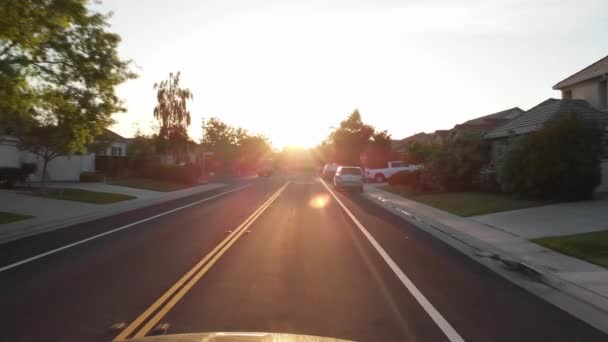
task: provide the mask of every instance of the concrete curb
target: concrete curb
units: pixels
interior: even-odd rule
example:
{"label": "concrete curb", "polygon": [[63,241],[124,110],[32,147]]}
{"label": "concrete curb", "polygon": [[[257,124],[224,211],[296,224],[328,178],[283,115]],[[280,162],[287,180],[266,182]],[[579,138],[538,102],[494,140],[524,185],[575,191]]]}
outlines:
{"label": "concrete curb", "polygon": [[592,307],[595,311],[604,316],[603,318],[597,318],[592,322],[587,322],[608,334],[608,298],[600,294],[583,287],[550,271],[522,259],[485,242],[479,240],[472,236],[456,231],[445,225],[417,213],[409,212],[366,193],[362,196],[370,201],[399,216],[423,230],[428,230],[422,225],[426,225],[440,234],[432,234],[450,245],[455,240],[465,244],[475,251],[471,258],[494,271],[491,267],[483,263],[479,258],[488,258],[501,261],[507,268],[522,271],[537,281],[566,295],[585,305]]}
{"label": "concrete curb", "polygon": [[27,237],[36,235],[68,227],[74,225],[114,215],[166,202],[200,194],[229,186],[226,184],[217,184],[216,187],[206,189],[196,192],[177,194],[170,193],[166,196],[158,198],[143,200],[131,203],[126,203],[122,206],[101,211],[68,218],[53,219],[41,224],[39,223],[21,227],[16,231],[0,235],[0,245],[6,243]]}

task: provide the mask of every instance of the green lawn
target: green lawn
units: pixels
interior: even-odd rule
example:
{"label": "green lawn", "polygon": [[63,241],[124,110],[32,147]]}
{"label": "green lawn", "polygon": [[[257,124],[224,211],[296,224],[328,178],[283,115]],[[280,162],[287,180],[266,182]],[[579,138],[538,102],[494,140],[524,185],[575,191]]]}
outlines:
{"label": "green lawn", "polygon": [[164,192],[176,191],[182,189],[187,188],[190,186],[182,184],[170,182],[156,180],[140,178],[129,178],[127,179],[119,179],[108,182],[108,184],[128,187],[148,190]]}
{"label": "green lawn", "polygon": [[461,216],[472,216],[486,214],[495,212],[512,210],[526,208],[548,204],[548,202],[540,201],[525,200],[501,194],[477,192],[434,193],[428,194],[413,194],[407,187],[401,186],[388,185],[380,187],[381,189],[398,194],[409,199]]}
{"label": "green lawn", "polygon": [[601,266],[608,267],[608,231],[603,231],[601,232],[589,233],[558,237],[551,237],[532,240],[539,244],[564,254],[566,254]]}
{"label": "green lawn", "polygon": [[58,189],[52,188],[36,194],[38,196],[56,199],[74,201],[96,204],[108,204],[128,200],[136,198],[135,197],[122,194],[102,192],[91,191],[79,189],[73,189],[69,188],[63,189]]}
{"label": "green lawn", "polygon": [[20,214],[4,212],[0,212],[0,224],[5,224],[30,218],[34,217],[32,216],[24,215]]}

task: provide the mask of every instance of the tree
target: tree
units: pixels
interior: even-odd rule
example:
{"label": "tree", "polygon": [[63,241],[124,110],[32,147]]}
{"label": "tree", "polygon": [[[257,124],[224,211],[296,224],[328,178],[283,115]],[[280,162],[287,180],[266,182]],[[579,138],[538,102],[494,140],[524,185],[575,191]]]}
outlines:
{"label": "tree", "polygon": [[155,119],[159,121],[160,126],[158,135],[159,147],[161,151],[166,151],[173,155],[179,160],[184,152],[186,152],[189,138],[187,130],[191,122],[190,112],[187,107],[187,102],[193,98],[193,94],[189,89],[180,87],[180,71],[175,74],[169,73],[169,79],[154,84],[154,88],[157,92],[157,104],[153,112]]}
{"label": "tree", "polygon": [[363,153],[366,166],[373,168],[382,168],[386,167],[388,162],[392,160],[397,160],[400,158],[399,154],[394,151],[392,147],[391,135],[386,131],[374,132],[372,136],[372,139],[368,144]]}
{"label": "tree", "polygon": [[368,145],[375,131],[373,127],[363,123],[359,110],[355,109],[346,119],[341,122],[338,128],[331,132],[328,139],[330,143],[334,145],[334,149],[335,153],[334,157],[336,162],[343,165],[358,165],[361,163],[360,159],[363,152]]}
{"label": "tree", "polygon": [[203,120],[202,126],[203,136],[201,140],[201,144],[215,153],[216,159],[222,162],[225,167],[233,167],[241,170],[254,168],[258,161],[270,153],[272,148],[270,143],[266,137],[259,135],[252,135],[245,129],[228,125],[215,116],[207,120]]}
{"label": "tree", "polygon": [[203,118],[202,125],[203,136],[201,142],[204,146],[212,148],[221,146],[230,145],[235,145],[237,141],[237,133],[235,128],[225,123],[216,117],[212,117],[206,121]]}
{"label": "tree", "polygon": [[[117,34],[107,31],[109,15],[92,12],[87,8],[85,0],[5,0],[0,5],[0,114],[0,124],[17,126],[16,131],[29,140],[28,144],[32,150],[39,151],[46,149],[70,153],[84,150],[106,126],[112,122],[111,114],[123,110],[122,104],[115,94],[115,87],[128,79],[136,77],[129,69],[130,62],[119,58],[117,51],[120,38]],[[60,135],[70,139],[28,139],[27,136],[46,129],[52,125],[59,127]],[[51,146],[32,146],[34,142],[43,144],[48,142]],[[57,146],[59,142],[66,146]]]}
{"label": "tree", "polygon": [[601,181],[602,130],[596,124],[584,120],[581,116],[574,114],[568,114],[559,119],[550,121],[545,127],[540,130],[512,140],[509,145],[498,172],[499,182],[505,192],[512,192],[523,196],[563,200],[578,200],[591,198],[595,188]]}
{"label": "tree", "polygon": [[70,130],[65,127],[53,125],[47,125],[45,126],[35,126],[30,129],[30,134],[23,136],[20,140],[20,147],[29,151],[39,156],[43,159],[42,175],[41,180],[41,187],[44,188],[46,183],[46,174],[48,163],[58,156],[69,152],[67,148],[69,144],[70,134]]}
{"label": "tree", "polygon": [[156,149],[155,147],[158,137],[154,135],[150,136],[137,132],[135,136],[129,140],[127,151],[127,156],[135,158],[146,159],[150,159],[156,155]]}

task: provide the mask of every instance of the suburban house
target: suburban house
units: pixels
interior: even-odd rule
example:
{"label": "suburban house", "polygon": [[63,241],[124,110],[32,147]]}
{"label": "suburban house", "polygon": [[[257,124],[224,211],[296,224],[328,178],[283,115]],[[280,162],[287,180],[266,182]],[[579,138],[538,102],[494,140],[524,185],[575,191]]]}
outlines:
{"label": "suburban house", "polygon": [[525,112],[518,107],[513,107],[505,110],[480,117],[464,122],[464,123],[455,125],[452,130],[452,136],[458,135],[459,133],[464,132],[486,133],[503,124],[519,116]]}
{"label": "suburban house", "polygon": [[485,135],[485,139],[491,140],[492,152],[492,159],[496,160],[501,157],[507,144],[509,137],[525,134],[541,129],[550,120],[556,119],[564,115],[571,114],[577,114],[590,121],[597,122],[605,126],[608,122],[608,114],[593,108],[589,103],[584,100],[578,100],[556,99],[551,98],[546,100],[517,117],[492,130]]}
{"label": "suburban house", "polygon": [[426,133],[422,132],[400,140],[395,140],[391,142],[394,150],[400,153],[406,152],[408,144],[416,142],[446,142],[447,140],[466,132],[485,133],[511,120],[524,113],[524,111],[518,107],[508,109],[472,119],[460,124],[455,125],[451,130],[437,130],[432,133]]}
{"label": "suburban house", "polygon": [[554,85],[553,89],[561,91],[562,99],[548,99],[520,115],[488,132],[485,136],[491,143],[493,161],[499,160],[504,152],[509,137],[526,134],[540,129],[550,120],[556,119],[563,115],[573,113],[581,115],[585,119],[598,123],[606,132],[604,142],[604,154],[602,162],[602,183],[596,191],[608,191],[608,91],[607,87],[608,73],[608,55],[598,61]]}
{"label": "suburban house", "polygon": [[127,147],[129,139],[125,138],[114,132],[108,129],[104,129],[104,131],[98,139],[103,146],[101,148],[97,153],[97,155],[102,156],[126,156]]}
{"label": "suburban house", "polygon": [[[88,171],[95,171],[95,152],[89,152],[89,153],[59,156],[50,161],[47,167],[46,175],[46,179],[52,181],[78,181],[81,172]],[[36,173],[30,176],[30,180],[35,181],[40,181],[42,177],[43,158],[26,150],[19,149],[19,139],[14,135],[2,132],[5,134],[0,134],[0,168],[19,168],[22,163],[35,163],[37,167]],[[120,155],[126,155],[126,144],[127,140],[119,135],[109,130],[105,130],[103,136],[103,146],[108,146],[101,153],[112,153],[112,148],[114,148],[114,153],[118,153],[117,148],[121,148]]]}
{"label": "suburban house", "polygon": [[592,106],[597,109],[604,111],[608,111],[608,55],[598,61],[552,86],[554,90],[560,90],[563,99],[579,99],[586,100]]}

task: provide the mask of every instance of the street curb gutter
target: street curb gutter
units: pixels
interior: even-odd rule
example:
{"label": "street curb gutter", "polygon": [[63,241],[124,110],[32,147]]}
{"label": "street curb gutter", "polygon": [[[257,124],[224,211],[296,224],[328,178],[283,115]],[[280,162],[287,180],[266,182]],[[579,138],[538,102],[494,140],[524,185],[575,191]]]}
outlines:
{"label": "street curb gutter", "polygon": [[608,298],[561,277],[550,271],[534,265],[485,242],[479,240],[469,235],[456,231],[450,227],[418,214],[409,212],[366,193],[362,197],[397,215],[421,229],[432,233],[427,227],[435,231],[432,235],[452,246],[455,241],[464,244],[473,250],[473,254],[463,253],[472,259],[519,286],[538,296],[539,294],[530,290],[529,288],[491,267],[482,261],[483,257],[500,261],[507,269],[525,274],[533,280],[541,283],[573,299],[577,302],[586,306],[592,310],[585,310],[587,314],[579,314],[581,310],[569,310],[545,298],[541,298],[550,302],[600,330],[608,334]]}
{"label": "street curb gutter", "polygon": [[28,237],[64,228],[75,225],[134,210],[188,197],[202,194],[211,191],[227,187],[227,184],[218,184],[218,186],[213,188],[202,190],[203,191],[174,196],[170,195],[163,197],[145,200],[133,203],[127,203],[123,206],[109,209],[104,211],[96,212],[74,217],[55,219],[42,224],[34,224],[27,226],[20,227],[17,231],[0,234],[0,245],[17,240]]}

